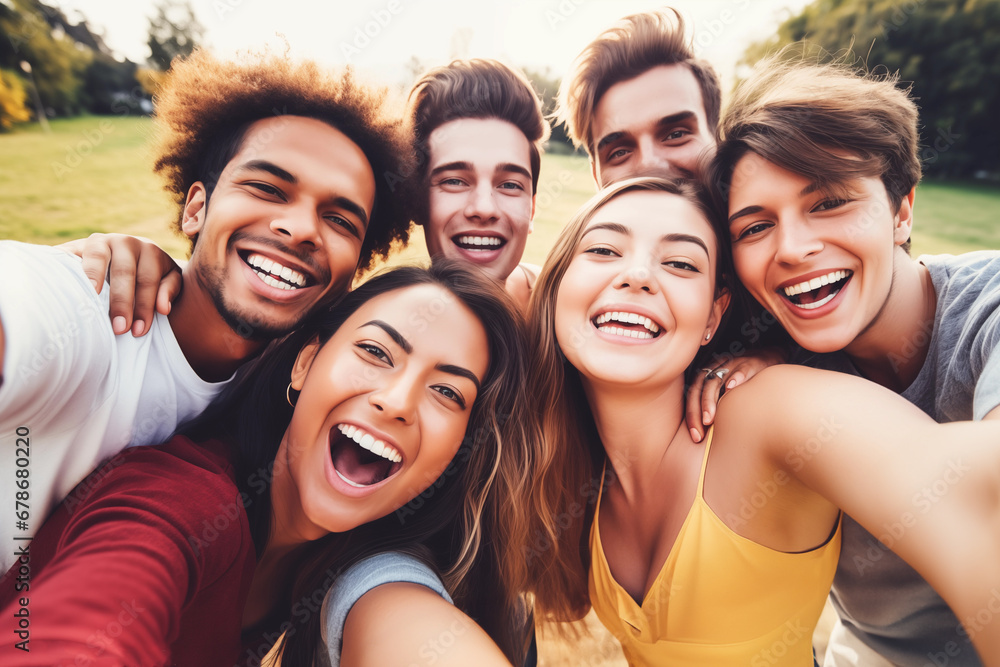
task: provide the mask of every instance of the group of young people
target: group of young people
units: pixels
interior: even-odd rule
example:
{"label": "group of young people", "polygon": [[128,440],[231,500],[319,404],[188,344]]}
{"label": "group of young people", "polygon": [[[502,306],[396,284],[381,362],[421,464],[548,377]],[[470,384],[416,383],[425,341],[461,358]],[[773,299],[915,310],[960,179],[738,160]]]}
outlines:
{"label": "group of young people", "polygon": [[[668,10],[627,16],[588,44],[560,88],[559,120],[590,159],[598,193],[570,219],[541,269],[520,263],[533,217],[546,124],[532,86],[519,71],[493,60],[460,61],[427,72],[412,88],[405,114],[349,75],[274,56],[223,63],[202,52],[175,64],[156,107],[160,139],[156,164],[181,208],[177,227],[193,241],[190,260],[179,273],[163,253],[136,238],[98,237],[64,250],[0,242],[0,425],[23,452],[0,461],[4,499],[25,516],[2,524],[0,606],[11,631],[0,649],[3,664],[427,664],[484,665],[532,662],[533,623],[575,620],[593,608],[634,664],[814,664],[811,634],[831,587],[839,618],[824,665],[999,664],[1000,630],[994,622],[1000,565],[1000,252],[911,259],[908,247],[920,170],[916,106],[894,79],[861,74],[844,65],[767,61],[742,83],[723,112],[717,74],[692,54],[680,15]],[[353,278],[408,238],[411,220],[423,226],[432,265],[387,270],[350,290]],[[724,353],[760,339],[773,346],[738,357]]]}

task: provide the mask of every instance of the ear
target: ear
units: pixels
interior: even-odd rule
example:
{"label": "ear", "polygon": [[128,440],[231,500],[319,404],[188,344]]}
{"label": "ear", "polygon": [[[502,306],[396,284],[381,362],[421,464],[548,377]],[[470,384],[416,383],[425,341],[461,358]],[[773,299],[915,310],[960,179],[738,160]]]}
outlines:
{"label": "ear", "polygon": [[301,391],[306,377],[311,366],[321,346],[318,337],[314,336],[300,351],[296,358],[290,377],[292,389],[297,391]]}
{"label": "ear", "polygon": [[534,225],[534,219],[536,208],[537,193],[532,195],[531,204],[531,209],[529,223],[528,234],[532,233]]}
{"label": "ear", "polygon": [[913,219],[913,211],[915,195],[915,186],[901,201],[899,210],[894,219],[894,240],[896,245],[900,245],[906,242],[910,237],[912,231]]}
{"label": "ear", "polygon": [[199,181],[190,186],[182,212],[181,229],[190,239],[200,233],[204,225],[206,213],[207,192],[203,183]]}
{"label": "ear", "polygon": [[712,309],[706,327],[706,337],[701,343],[702,346],[708,344],[714,336],[721,322],[723,315],[730,305],[731,298],[731,294],[728,289],[722,288],[718,293],[713,303]]}

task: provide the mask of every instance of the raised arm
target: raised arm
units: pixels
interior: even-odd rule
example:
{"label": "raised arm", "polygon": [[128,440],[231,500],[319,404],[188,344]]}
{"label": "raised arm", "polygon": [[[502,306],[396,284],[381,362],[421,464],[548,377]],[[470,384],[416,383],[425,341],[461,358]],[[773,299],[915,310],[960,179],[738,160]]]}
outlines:
{"label": "raised arm", "polygon": [[793,366],[781,366],[761,372],[734,408],[742,412],[748,440],[754,440],[774,467],[781,470],[842,509],[919,571],[956,612],[988,665],[1000,665],[1000,623],[978,625],[974,619],[989,606],[1000,585],[1000,420],[937,424],[916,407],[886,389],[856,377]]}
{"label": "raised arm", "polygon": [[169,313],[171,304],[180,292],[182,284],[180,267],[170,256],[149,239],[119,234],[93,234],[88,238],[68,242],[57,247],[82,258],[83,270],[99,294],[102,290],[106,275],[111,289],[109,310],[114,332],[120,334],[131,331],[134,336],[144,335],[149,329],[155,311],[165,315]]}
{"label": "raised arm", "polygon": [[[392,583],[379,586],[365,594],[351,609],[345,624],[341,667],[379,667],[386,665],[432,664],[439,667],[464,667],[468,665],[487,667],[510,667],[509,663],[500,650],[476,623],[453,605],[425,586],[411,583]],[[387,628],[391,633],[391,640],[386,640]]]}

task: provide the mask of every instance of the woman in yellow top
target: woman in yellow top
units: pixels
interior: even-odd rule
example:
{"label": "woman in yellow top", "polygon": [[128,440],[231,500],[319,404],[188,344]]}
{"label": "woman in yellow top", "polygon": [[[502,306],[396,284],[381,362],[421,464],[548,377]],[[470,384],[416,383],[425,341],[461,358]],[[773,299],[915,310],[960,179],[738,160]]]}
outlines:
{"label": "woman in yellow top", "polygon": [[[535,369],[534,399],[540,408],[545,447],[531,509],[538,524],[527,553],[539,617],[557,620],[578,619],[590,605],[621,643],[631,665],[811,665],[811,636],[832,580],[839,553],[841,508],[921,571],[963,619],[989,607],[991,591],[1000,589],[1000,422],[937,424],[908,402],[875,384],[850,376],[791,366],[771,367],[736,389],[721,403],[707,444],[694,444],[684,421],[685,371],[718,329],[729,302],[728,228],[714,218],[698,185],[642,177],[618,183],[597,194],[566,227],[543,268],[530,303]],[[986,664],[1000,664],[1000,624],[992,624],[972,636]]]}

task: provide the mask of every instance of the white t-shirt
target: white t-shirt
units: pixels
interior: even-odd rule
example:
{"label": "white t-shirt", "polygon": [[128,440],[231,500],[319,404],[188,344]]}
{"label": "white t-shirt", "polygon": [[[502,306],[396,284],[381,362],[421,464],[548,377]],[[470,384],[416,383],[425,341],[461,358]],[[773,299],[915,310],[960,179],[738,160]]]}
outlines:
{"label": "white t-shirt", "polygon": [[[101,462],[128,446],[164,443],[179,424],[199,414],[227,382],[209,383],[199,378],[186,361],[165,316],[157,314],[147,335],[137,339],[130,334],[114,336],[109,319],[109,290],[106,285],[99,296],[83,272],[79,259],[55,248],[0,240],[0,318],[4,334],[3,384],[0,388],[0,540],[0,575],[6,572],[15,559],[15,551],[29,542],[18,538],[31,537],[54,508]],[[27,512],[26,529],[21,527],[19,512]]]}

